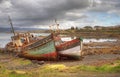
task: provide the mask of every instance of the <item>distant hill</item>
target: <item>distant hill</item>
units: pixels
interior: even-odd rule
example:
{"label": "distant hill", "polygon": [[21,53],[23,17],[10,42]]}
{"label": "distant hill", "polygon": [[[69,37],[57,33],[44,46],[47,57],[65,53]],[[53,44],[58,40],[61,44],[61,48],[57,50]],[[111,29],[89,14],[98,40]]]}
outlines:
{"label": "distant hill", "polygon": [[11,29],[10,28],[6,28],[0,27],[0,32],[11,32]]}
{"label": "distant hill", "polygon": [[[43,30],[43,31],[47,29],[34,28],[19,28],[15,27],[14,30],[17,31],[32,31],[39,30]],[[8,28],[0,27],[0,32],[11,32],[11,28]]]}

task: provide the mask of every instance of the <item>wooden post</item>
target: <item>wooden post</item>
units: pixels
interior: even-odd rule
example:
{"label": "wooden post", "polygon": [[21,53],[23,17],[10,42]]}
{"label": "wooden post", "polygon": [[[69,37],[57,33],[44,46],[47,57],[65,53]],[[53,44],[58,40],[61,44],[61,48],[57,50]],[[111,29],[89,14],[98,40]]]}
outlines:
{"label": "wooden post", "polygon": [[83,45],[83,40],[84,39],[80,38],[80,54],[82,57],[82,53]]}

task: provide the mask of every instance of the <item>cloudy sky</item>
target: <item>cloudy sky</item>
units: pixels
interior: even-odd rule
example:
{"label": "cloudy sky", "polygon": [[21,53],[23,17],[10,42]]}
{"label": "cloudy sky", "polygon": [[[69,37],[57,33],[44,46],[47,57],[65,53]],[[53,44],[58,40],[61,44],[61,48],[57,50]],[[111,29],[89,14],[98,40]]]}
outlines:
{"label": "cloudy sky", "polygon": [[60,25],[60,28],[71,28],[69,27],[74,26],[83,27],[89,25],[93,26],[98,25],[108,26],[119,25],[120,23],[120,0],[0,0],[0,27],[10,27],[8,20],[8,15],[10,15],[13,23],[14,27],[28,27],[43,28],[47,28],[51,25],[54,24],[54,19],[58,19],[57,20]]}

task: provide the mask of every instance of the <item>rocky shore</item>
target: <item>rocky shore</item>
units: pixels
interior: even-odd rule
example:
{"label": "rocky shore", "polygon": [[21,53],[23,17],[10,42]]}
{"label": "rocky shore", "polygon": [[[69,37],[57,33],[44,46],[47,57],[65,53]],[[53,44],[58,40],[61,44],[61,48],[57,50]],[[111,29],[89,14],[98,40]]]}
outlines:
{"label": "rocky shore", "polygon": [[83,53],[81,54],[86,55],[99,54],[120,54],[120,40],[113,42],[91,42],[83,45],[83,52],[82,50]]}

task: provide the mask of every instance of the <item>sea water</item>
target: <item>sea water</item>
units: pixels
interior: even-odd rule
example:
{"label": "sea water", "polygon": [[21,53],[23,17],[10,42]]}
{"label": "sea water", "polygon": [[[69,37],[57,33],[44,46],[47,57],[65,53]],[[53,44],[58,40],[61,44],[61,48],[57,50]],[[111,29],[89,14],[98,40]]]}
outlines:
{"label": "sea water", "polygon": [[[13,34],[11,33],[0,33],[0,48],[4,48],[7,43],[11,41],[11,36],[13,36]],[[110,38],[105,39],[101,38],[99,39],[91,38],[93,39],[88,39],[84,38],[83,41],[83,43],[96,42],[110,42],[117,41],[117,39],[108,39]],[[77,37],[61,37],[62,41],[69,41],[76,38]],[[34,36],[46,36],[50,34],[51,33],[33,33]]]}
{"label": "sea water", "polygon": [[[118,40],[116,39],[104,38],[98,38],[100,39],[93,38],[89,39],[85,38],[83,39],[83,43],[98,42],[113,42]],[[62,37],[62,39],[61,37],[62,41],[69,41],[76,38],[77,37]]]}
{"label": "sea water", "polygon": [[6,44],[11,41],[11,36],[13,36],[13,34],[11,33],[0,33],[0,46],[1,48],[5,47]]}

